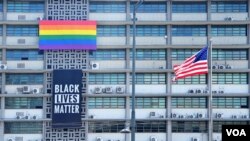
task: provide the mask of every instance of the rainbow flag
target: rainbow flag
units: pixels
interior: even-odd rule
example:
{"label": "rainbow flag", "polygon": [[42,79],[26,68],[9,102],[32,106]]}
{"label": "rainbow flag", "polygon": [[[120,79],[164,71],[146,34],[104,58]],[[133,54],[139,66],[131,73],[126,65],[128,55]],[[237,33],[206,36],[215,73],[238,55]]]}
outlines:
{"label": "rainbow flag", "polygon": [[43,50],[47,50],[49,49],[53,50],[62,49],[70,49],[91,50],[96,50],[96,21],[59,21],[41,20],[43,21],[39,21],[39,49]]}

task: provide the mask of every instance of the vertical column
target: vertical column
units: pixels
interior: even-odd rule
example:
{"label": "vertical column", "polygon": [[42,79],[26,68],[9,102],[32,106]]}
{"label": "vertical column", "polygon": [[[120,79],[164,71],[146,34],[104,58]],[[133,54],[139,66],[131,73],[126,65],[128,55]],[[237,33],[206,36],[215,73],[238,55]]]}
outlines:
{"label": "vertical column", "polygon": [[207,0],[207,21],[210,21],[211,19],[211,0]]}
{"label": "vertical column", "polygon": [[247,28],[247,44],[250,44],[250,25],[248,23]]}
{"label": "vertical column", "polygon": [[[126,125],[125,129],[127,126],[130,126],[130,115],[131,117],[130,112],[130,96],[126,96],[126,108],[125,106],[126,110],[125,112],[126,112],[125,116],[126,114],[125,119],[126,119],[125,122],[125,127]],[[125,133],[125,141],[130,141],[130,134]]]}
{"label": "vertical column", "polygon": [[6,21],[7,19],[7,0],[3,0],[3,21]]}
{"label": "vertical column", "polygon": [[126,61],[125,59],[126,63],[126,67],[125,65],[126,69],[129,69],[130,67],[130,48],[126,48]]}
{"label": "vertical column", "polygon": [[171,21],[172,19],[172,11],[171,13],[172,9],[171,11],[172,0],[168,0],[167,3],[167,21]]}
{"label": "vertical column", "polygon": [[171,33],[172,25],[168,25],[167,28],[167,45],[172,45],[172,41],[171,40],[172,36]]}
{"label": "vertical column", "polygon": [[48,0],[43,1],[45,2],[45,7],[44,10],[45,8],[44,15],[45,20],[48,20]]}

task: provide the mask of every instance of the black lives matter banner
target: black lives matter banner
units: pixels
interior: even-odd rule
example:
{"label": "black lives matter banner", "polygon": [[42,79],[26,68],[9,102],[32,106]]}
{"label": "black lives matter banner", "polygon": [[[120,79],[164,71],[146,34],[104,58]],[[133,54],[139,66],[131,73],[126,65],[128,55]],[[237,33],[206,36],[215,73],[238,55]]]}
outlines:
{"label": "black lives matter banner", "polygon": [[80,112],[81,100],[82,80],[82,71],[80,70],[54,70],[53,73],[53,88],[52,117],[52,128],[77,128],[81,127],[81,116]]}

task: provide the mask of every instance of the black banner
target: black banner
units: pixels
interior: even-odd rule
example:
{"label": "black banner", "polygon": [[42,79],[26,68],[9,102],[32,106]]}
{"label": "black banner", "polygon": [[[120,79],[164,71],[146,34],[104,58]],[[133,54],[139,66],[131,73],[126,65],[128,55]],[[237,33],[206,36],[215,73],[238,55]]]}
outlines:
{"label": "black banner", "polygon": [[222,141],[249,141],[250,135],[250,125],[222,125]]}
{"label": "black banner", "polygon": [[82,71],[80,70],[54,70],[53,73],[53,83],[52,87],[53,91],[52,106],[52,128],[77,128],[81,127],[81,101],[82,79]]}

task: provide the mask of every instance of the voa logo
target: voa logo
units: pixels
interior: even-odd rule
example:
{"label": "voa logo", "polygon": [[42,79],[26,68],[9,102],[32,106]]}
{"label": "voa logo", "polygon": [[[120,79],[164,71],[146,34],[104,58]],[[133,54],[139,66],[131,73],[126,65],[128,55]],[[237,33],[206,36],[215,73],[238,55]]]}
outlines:
{"label": "voa logo", "polygon": [[246,133],[244,129],[238,130],[240,129],[226,129],[227,136],[246,136]]}

